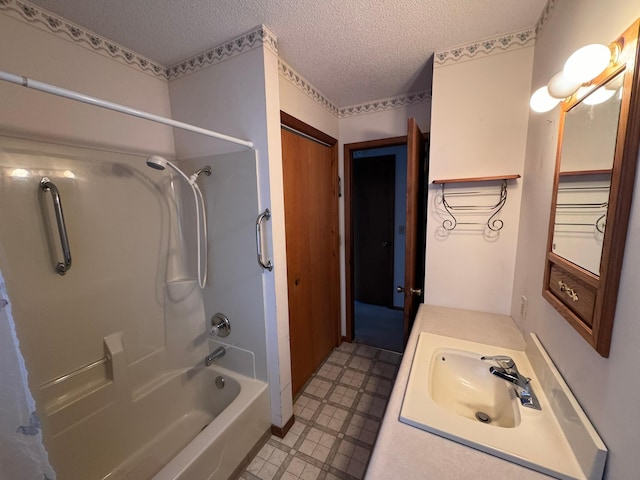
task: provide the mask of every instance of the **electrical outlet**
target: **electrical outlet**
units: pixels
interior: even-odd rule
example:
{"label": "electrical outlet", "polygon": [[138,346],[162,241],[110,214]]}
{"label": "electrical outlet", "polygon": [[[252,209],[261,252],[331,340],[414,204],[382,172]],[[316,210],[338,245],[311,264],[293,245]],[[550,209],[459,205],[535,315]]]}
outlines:
{"label": "electrical outlet", "polygon": [[520,306],[520,315],[521,321],[525,322],[527,311],[527,305],[528,301],[526,297],[527,296],[522,295],[521,297]]}

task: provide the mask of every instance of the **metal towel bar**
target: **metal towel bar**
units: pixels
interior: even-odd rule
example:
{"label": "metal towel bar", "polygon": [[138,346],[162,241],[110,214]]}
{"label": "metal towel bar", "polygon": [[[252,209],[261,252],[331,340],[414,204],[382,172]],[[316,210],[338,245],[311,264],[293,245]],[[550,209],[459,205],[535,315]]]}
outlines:
{"label": "metal towel bar", "polygon": [[63,261],[57,263],[56,268],[57,273],[64,276],[71,266],[71,255],[61,201],[58,189],[47,177],[43,177],[40,182],[40,188],[45,192],[51,192],[52,196],[53,205],[56,217],[63,255]]}
{"label": "metal towel bar", "polygon": [[260,213],[256,221],[256,238],[257,258],[258,262],[262,268],[272,272],[273,268],[273,264],[271,260],[268,260],[266,264],[263,259],[262,246],[261,223],[262,225],[263,220],[269,220],[271,216],[270,210],[267,208],[264,212]]}

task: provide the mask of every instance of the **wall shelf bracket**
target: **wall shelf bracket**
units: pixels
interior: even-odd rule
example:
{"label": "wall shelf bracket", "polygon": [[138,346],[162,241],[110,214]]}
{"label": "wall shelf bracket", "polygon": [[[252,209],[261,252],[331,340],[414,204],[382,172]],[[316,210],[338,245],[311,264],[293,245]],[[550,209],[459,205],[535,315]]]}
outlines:
{"label": "wall shelf bracket", "polygon": [[[442,227],[450,232],[460,225],[482,225],[497,233],[504,227],[504,222],[497,217],[507,200],[507,180],[516,179],[521,175],[507,175],[509,176],[464,178],[435,180],[431,183],[441,185],[441,200],[442,206],[450,218],[445,218],[442,223]],[[473,197],[487,196],[487,192],[477,191],[446,192],[446,184],[454,183],[493,182],[491,181],[500,181],[500,188],[497,201],[493,203],[473,203]],[[476,216],[486,214],[489,218],[485,221],[461,221],[460,219]],[[454,201],[457,197],[460,201]]]}

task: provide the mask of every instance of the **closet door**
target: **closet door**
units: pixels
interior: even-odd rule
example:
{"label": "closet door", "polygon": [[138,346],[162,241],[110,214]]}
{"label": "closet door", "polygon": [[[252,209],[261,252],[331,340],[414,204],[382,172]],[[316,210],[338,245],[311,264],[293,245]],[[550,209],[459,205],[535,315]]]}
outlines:
{"label": "closet door", "polygon": [[291,358],[293,395],[297,394],[314,371],[339,342],[339,271],[337,165],[336,146],[323,144],[282,128],[282,137],[284,194]]}

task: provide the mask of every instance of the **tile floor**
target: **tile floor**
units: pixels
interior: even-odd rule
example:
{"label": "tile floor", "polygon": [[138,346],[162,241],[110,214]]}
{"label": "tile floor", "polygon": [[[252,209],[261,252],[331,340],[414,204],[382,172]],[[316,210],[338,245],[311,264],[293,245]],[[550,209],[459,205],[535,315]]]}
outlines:
{"label": "tile floor", "polygon": [[294,403],[295,423],[283,440],[272,435],[239,478],[246,480],[351,480],[363,478],[401,358],[399,354],[355,343],[345,343],[336,348],[314,374]]}

